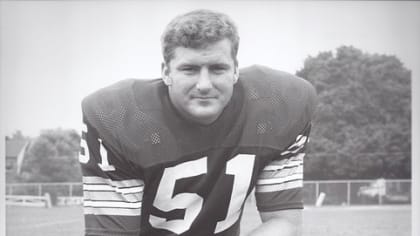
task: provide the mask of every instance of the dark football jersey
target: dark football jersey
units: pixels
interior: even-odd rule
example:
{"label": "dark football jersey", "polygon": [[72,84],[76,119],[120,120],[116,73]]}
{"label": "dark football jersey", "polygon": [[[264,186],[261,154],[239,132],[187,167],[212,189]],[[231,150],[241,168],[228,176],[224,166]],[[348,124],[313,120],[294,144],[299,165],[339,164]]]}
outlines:
{"label": "dark football jersey", "polygon": [[302,208],[302,184],[304,148],[308,140],[311,116],[315,106],[315,92],[312,86],[304,80],[283,72],[260,66],[253,66],[240,70],[240,80],[235,85],[232,99],[217,120],[209,125],[196,124],[183,119],[174,108],[169,100],[167,88],[161,79],[149,80],[125,80],[100,90],[85,98],[82,103],[84,126],[80,159],[84,177],[84,206],[86,235],[219,235],[239,235],[239,225],[244,203],[251,191],[255,188],[258,210],[271,211]]}

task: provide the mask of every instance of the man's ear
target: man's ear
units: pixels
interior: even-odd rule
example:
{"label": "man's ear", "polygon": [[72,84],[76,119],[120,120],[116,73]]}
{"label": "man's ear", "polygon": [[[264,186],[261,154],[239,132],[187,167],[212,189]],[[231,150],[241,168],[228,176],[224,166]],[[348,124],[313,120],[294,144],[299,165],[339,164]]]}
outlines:
{"label": "man's ear", "polygon": [[236,65],[234,69],[234,78],[233,76],[234,82],[233,80],[234,84],[236,84],[239,78],[239,69],[237,65]]}
{"label": "man's ear", "polygon": [[164,62],[162,62],[161,67],[161,71],[162,79],[167,86],[171,85],[172,84],[172,80],[169,76],[169,69],[168,65]]}

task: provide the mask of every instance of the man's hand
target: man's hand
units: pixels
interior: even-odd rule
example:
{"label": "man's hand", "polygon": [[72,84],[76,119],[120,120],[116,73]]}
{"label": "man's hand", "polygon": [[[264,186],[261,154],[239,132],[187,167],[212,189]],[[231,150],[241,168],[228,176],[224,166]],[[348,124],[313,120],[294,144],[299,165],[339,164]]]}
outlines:
{"label": "man's hand", "polygon": [[301,236],[302,226],[302,210],[295,209],[297,210],[286,210],[271,212],[260,212],[260,216],[263,223],[260,225],[249,234],[246,236]]}

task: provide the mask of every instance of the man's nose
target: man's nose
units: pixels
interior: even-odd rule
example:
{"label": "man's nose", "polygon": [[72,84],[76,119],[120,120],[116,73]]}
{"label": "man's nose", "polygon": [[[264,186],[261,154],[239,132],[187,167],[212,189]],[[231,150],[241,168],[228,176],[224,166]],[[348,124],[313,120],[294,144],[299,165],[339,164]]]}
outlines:
{"label": "man's nose", "polygon": [[200,72],[198,80],[196,86],[197,90],[198,90],[202,93],[204,93],[209,92],[212,87],[213,87],[210,76],[209,71],[205,69],[202,69]]}

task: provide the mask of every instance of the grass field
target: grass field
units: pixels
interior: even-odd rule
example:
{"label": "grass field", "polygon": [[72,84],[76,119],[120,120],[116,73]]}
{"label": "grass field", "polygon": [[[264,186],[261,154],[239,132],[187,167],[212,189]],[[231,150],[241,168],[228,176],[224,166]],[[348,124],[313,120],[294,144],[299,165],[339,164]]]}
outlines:
{"label": "grass field", "polygon": [[[325,207],[319,208],[307,207],[304,211],[304,224],[303,235],[314,236],[405,236],[411,236],[411,206],[383,206],[361,207]],[[81,207],[57,207],[48,209],[44,208],[16,207],[7,206],[6,211],[6,236],[79,236],[83,235],[83,217]],[[242,222],[242,231],[244,235],[260,223],[256,208],[247,202]]]}

